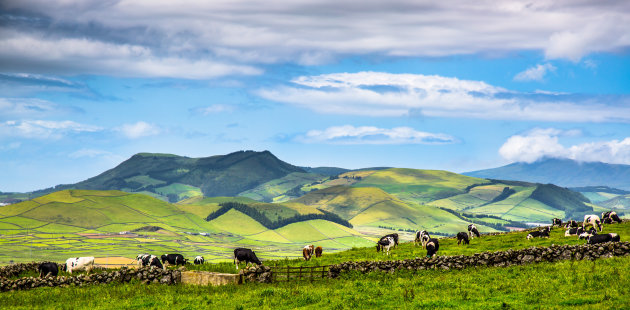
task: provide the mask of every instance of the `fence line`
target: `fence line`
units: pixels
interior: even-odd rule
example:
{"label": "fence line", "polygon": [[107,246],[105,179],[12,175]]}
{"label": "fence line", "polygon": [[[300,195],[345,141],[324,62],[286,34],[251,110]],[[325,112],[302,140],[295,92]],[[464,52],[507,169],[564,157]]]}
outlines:
{"label": "fence line", "polygon": [[307,267],[303,266],[297,267],[286,266],[286,267],[275,266],[270,266],[271,270],[271,274],[272,282],[281,281],[293,281],[291,280],[299,281],[305,279],[312,281],[317,279],[326,278],[327,276],[330,265],[326,265],[322,266],[317,266]]}

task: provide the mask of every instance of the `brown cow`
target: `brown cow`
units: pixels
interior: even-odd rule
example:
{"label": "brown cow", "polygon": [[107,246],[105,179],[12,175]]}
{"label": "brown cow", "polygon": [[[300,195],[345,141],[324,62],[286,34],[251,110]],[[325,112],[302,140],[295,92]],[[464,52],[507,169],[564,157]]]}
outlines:
{"label": "brown cow", "polygon": [[322,256],[323,248],[321,246],[317,246],[319,247],[315,248],[315,256],[318,258]]}
{"label": "brown cow", "polygon": [[312,245],[308,245],[303,248],[303,256],[306,261],[310,260],[311,256],[312,257],[314,250],[314,246]]}

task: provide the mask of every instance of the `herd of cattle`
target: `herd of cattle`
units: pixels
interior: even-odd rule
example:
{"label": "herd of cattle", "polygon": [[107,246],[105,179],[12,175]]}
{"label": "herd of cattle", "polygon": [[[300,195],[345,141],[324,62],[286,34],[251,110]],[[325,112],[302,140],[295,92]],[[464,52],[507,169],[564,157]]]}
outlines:
{"label": "herd of cattle", "polygon": [[[622,221],[614,211],[602,212],[602,218],[596,215],[586,215],[581,226],[574,219],[563,223],[561,219],[553,218],[551,226],[547,226],[539,230],[528,233],[527,239],[548,237],[552,226],[566,227],[565,236],[578,236],[578,239],[586,239],[588,244],[594,244],[612,241],[616,242],[620,241],[619,235],[614,233],[600,234],[603,230],[603,224],[621,223]],[[88,273],[94,266],[94,257],[76,257],[67,259],[66,264],[60,264],[49,262],[41,263],[38,267],[40,277],[48,275],[57,276],[60,270],[70,273],[74,271],[86,270]],[[169,265],[179,266],[187,264],[188,260],[181,254],[165,254],[160,257],[148,254],[139,254],[135,259],[139,267],[151,266],[164,269]],[[439,239],[431,237],[426,230],[416,231],[414,245],[421,244],[423,248],[427,250],[427,257],[433,257],[439,249]],[[234,261],[237,270],[240,263],[261,265],[262,263],[251,249],[237,247],[234,251]],[[382,236],[376,244],[377,252],[384,251],[388,256],[391,248],[395,248],[399,242],[399,237],[397,233]],[[468,245],[473,238],[481,236],[475,224],[469,224],[467,232],[459,232],[456,236],[459,244]],[[321,257],[323,250],[322,246],[307,245],[302,250],[303,258],[307,261],[314,257]],[[203,256],[196,256],[192,262],[196,265],[205,263]]]}

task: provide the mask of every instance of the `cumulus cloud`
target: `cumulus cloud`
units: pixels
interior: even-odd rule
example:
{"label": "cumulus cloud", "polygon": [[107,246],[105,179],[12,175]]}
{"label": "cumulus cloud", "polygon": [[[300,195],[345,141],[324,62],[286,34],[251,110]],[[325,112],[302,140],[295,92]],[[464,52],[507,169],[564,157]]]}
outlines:
{"label": "cumulus cloud", "polygon": [[135,139],[143,137],[152,136],[156,135],[161,133],[161,129],[157,126],[152,124],[147,123],[143,121],[139,121],[132,124],[125,124],[117,128],[116,130],[122,133],[126,137],[130,139]]}
{"label": "cumulus cloud", "polygon": [[552,72],[556,70],[556,67],[555,67],[549,63],[544,64],[539,64],[534,67],[529,68],[526,70],[517,74],[514,78],[514,80],[519,81],[542,81],[547,73],[548,72]]}
{"label": "cumulus cloud", "polygon": [[[380,72],[359,72],[357,73],[338,73],[299,77],[292,80],[293,85],[283,86],[271,89],[261,89],[256,93],[263,98],[307,108],[322,113],[371,116],[411,116],[420,115],[434,117],[461,117],[483,119],[556,121],[575,122],[630,122],[630,108],[627,104],[630,100],[626,95],[614,98],[591,96],[589,97],[555,93],[521,93],[494,86],[481,81],[464,80],[433,75],[407,74],[396,74]],[[620,104],[608,104],[612,101]]]}
{"label": "cumulus cloud", "polygon": [[590,162],[597,161],[616,164],[630,164],[630,137],[618,140],[591,142],[574,145],[567,147],[561,144],[559,140],[564,137],[579,135],[579,131],[566,131],[550,128],[548,129],[535,129],[521,135],[515,135],[511,137],[503,144],[499,150],[499,154],[507,160],[515,162],[524,162],[531,163],[543,158],[547,157],[572,159],[577,161]]}
{"label": "cumulus cloud", "polygon": [[409,127],[381,128],[370,126],[364,126],[356,127],[349,125],[337,126],[330,127],[324,130],[312,130],[303,135],[296,137],[295,140],[302,143],[342,144],[376,144],[380,145],[385,144],[449,144],[458,141],[453,137],[446,134],[422,132]]}
{"label": "cumulus cloud", "polygon": [[95,126],[77,123],[73,121],[58,121],[36,120],[21,120],[19,121],[13,120],[0,123],[0,137],[13,137],[35,139],[59,139],[69,134],[86,133],[102,131],[103,128]]}
{"label": "cumulus cloud", "polygon": [[334,1],[330,0],[280,1],[205,1],[191,0],[182,2],[156,1],[95,0],[79,1],[9,0],[0,3],[4,23],[0,35],[0,59],[5,69],[20,72],[88,73],[133,76],[169,76],[195,79],[237,74],[257,74],[259,64],[278,63],[321,64],[349,54],[393,56],[435,56],[528,50],[543,51],[548,59],[569,59],[575,62],[592,52],[614,52],[630,46],[630,37],[625,26],[630,24],[630,4],[626,1],[597,2],[571,1],[535,2],[516,0],[496,2],[490,0],[476,1],[420,2],[411,0],[379,1]]}

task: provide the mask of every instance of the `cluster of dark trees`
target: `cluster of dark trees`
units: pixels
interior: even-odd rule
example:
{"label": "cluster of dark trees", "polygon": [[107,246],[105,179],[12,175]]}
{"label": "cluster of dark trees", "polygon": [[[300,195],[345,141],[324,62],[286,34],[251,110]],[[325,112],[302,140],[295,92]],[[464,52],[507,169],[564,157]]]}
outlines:
{"label": "cluster of dark trees", "polygon": [[219,204],[220,208],[206,217],[207,222],[215,219],[232,209],[234,209],[252,218],[257,221],[262,225],[269,229],[276,229],[293,223],[310,220],[321,219],[329,221],[351,228],[353,227],[349,222],[341,218],[336,214],[323,210],[319,210],[324,214],[297,214],[291,217],[283,218],[276,221],[272,221],[255,208],[246,204],[235,202],[227,202]]}

